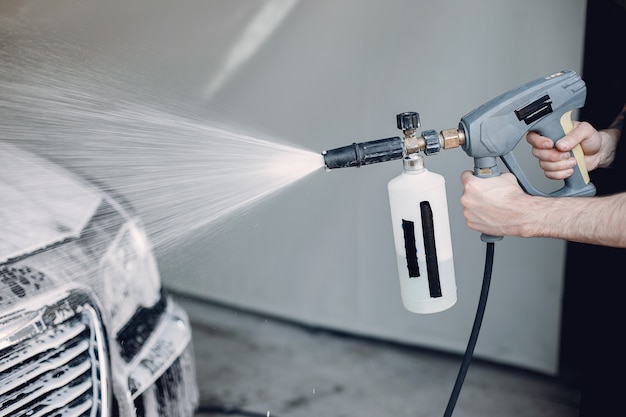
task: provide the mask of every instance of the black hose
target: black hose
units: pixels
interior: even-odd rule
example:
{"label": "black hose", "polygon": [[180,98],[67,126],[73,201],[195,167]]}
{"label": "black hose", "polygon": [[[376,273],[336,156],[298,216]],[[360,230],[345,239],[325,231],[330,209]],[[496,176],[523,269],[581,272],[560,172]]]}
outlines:
{"label": "black hose", "polygon": [[487,242],[486,247],[486,255],[483,281],[476,314],[474,322],[470,336],[455,383],[443,417],[451,417],[462,387],[466,375],[471,361],[478,337],[484,314],[488,296],[490,285],[493,266],[494,254],[494,242]]}

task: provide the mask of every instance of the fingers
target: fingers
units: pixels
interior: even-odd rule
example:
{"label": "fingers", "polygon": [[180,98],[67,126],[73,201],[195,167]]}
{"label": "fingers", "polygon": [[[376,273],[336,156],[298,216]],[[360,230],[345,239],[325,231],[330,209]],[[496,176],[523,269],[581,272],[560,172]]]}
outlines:
{"label": "fingers", "polygon": [[560,152],[555,149],[549,149],[551,150],[533,148],[532,153],[538,160],[540,168],[544,171],[544,174],[547,178],[555,180],[562,180],[569,177],[574,173],[574,169],[577,163],[576,159],[568,152]]}
{"label": "fingers", "polygon": [[542,136],[536,132],[530,131],[525,139],[536,149],[550,149],[555,148],[561,152],[570,152],[575,146],[579,144],[584,140],[594,135],[596,131],[592,125],[586,122],[581,122],[575,121],[573,129],[555,143],[552,139]]}
{"label": "fingers", "polygon": [[571,157],[566,160],[555,162],[551,162],[539,161],[539,165],[544,172],[545,177],[549,179],[556,180],[563,180],[569,177],[574,174],[574,167],[576,166],[576,162],[575,158]]}
{"label": "fingers", "polygon": [[468,170],[461,172],[461,181],[464,185],[468,183],[473,176],[473,175],[472,171],[466,171]]}
{"label": "fingers", "polygon": [[566,136],[557,143],[556,149],[553,141],[549,138],[542,136],[535,132],[529,132],[526,138],[527,142],[532,145],[532,155],[538,159],[541,168],[547,178],[555,180],[562,180],[571,176],[574,172],[574,168],[576,165],[576,160],[571,155],[568,148],[579,138],[569,139],[561,146],[561,141],[566,140]]}
{"label": "fingers", "polygon": [[471,228],[491,235],[498,236],[506,234],[505,226],[510,223],[512,215],[522,198],[526,196],[518,184],[515,176],[510,173],[503,173],[498,176],[486,178],[475,177],[471,171],[464,171],[461,175],[461,181],[463,185],[463,191],[460,200],[467,225]]}
{"label": "fingers", "polygon": [[466,170],[461,173],[461,181],[464,186],[465,190],[471,189],[472,191],[483,192],[487,189],[491,190],[499,186],[507,186],[515,185],[515,188],[519,188],[517,184],[517,180],[515,176],[507,171],[498,176],[486,178],[481,178],[474,175],[472,171]]}
{"label": "fingers", "polygon": [[572,150],[575,146],[579,144],[584,140],[593,136],[596,132],[595,128],[590,124],[586,122],[576,122],[573,129],[556,143],[556,148],[563,152],[568,152]]}
{"label": "fingers", "polygon": [[530,130],[526,136],[527,142],[535,149],[543,149],[547,150],[554,149],[554,142],[550,138],[542,136],[536,132]]}

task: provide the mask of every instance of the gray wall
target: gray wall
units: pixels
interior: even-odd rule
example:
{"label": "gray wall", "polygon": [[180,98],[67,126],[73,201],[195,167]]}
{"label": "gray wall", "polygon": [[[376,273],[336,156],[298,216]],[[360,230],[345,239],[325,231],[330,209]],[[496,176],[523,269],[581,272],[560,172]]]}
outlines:
{"label": "gray wall", "polygon": [[[79,29],[81,42],[89,40],[106,46],[107,53],[126,53],[133,45],[143,52],[129,58],[145,64],[164,88],[176,90],[210,120],[218,113],[222,122],[316,151],[365,140],[396,135],[395,114],[404,111],[419,111],[424,128],[441,129],[455,127],[461,116],[492,97],[529,80],[563,69],[581,70],[585,0],[480,0],[306,1],[268,0],[252,2],[212,1],[136,1],[129,5],[122,2],[64,2],[14,1],[0,11],[20,21],[21,27],[55,28]],[[401,172],[400,162],[326,173],[319,170],[249,210],[230,217],[218,228],[208,227],[188,236],[179,246],[159,252],[163,279],[168,287],[211,300],[314,325],[454,352],[464,351],[476,308],[482,275],[485,249],[477,234],[465,227],[459,202],[461,171],[472,168],[472,161],[459,149],[426,160],[427,168],[446,176],[459,299],[455,307],[440,314],[425,316],[410,314],[401,307],[385,183]],[[492,290],[476,353],[479,357],[549,373],[556,372],[563,268],[564,243],[556,240],[507,238],[497,244]],[[540,187],[550,187],[522,142],[517,155],[532,181]],[[253,32],[250,53],[241,55],[241,39],[257,28],[273,28],[267,32]]]}

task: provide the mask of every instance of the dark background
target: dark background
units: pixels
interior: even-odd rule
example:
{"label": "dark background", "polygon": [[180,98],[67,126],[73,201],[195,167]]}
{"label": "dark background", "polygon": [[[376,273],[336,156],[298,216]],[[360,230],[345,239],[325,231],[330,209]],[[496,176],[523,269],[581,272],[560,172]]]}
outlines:
{"label": "dark background", "polygon": [[[624,297],[624,267],[626,250],[573,243],[568,243],[565,273],[560,362],[560,375],[566,380],[576,384],[582,384],[581,378],[584,372],[584,380],[593,383],[612,374],[618,375],[620,356],[624,348],[621,333],[624,323],[624,315],[620,315]],[[626,37],[626,1],[610,0],[588,0],[583,69],[582,75],[587,85],[587,101],[580,114],[580,120],[588,121],[598,129],[609,127],[626,102],[626,91],[624,57],[624,48]],[[592,182],[596,185],[599,196],[626,190],[626,169],[623,162],[621,166],[595,170],[591,174]],[[626,143],[622,140],[622,147],[626,149]],[[626,160],[625,152],[620,152]]]}

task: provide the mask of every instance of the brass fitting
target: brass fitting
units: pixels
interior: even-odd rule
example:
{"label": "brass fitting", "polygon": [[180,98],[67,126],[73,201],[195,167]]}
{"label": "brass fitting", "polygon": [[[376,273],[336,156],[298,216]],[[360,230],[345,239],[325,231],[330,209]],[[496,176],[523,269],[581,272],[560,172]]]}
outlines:
{"label": "brass fitting", "polygon": [[402,130],[404,134],[404,152],[406,156],[423,151],[427,155],[433,155],[438,153],[441,148],[446,149],[456,148],[464,144],[465,140],[465,135],[463,131],[458,129],[449,129],[443,130],[438,133],[434,130],[427,130],[422,132],[422,136],[417,136],[417,130],[421,125],[418,112],[405,112],[396,115],[398,129]]}
{"label": "brass fitting", "polygon": [[442,139],[443,149],[450,149],[455,148],[461,146],[465,143],[465,136],[464,132],[458,129],[445,129],[440,132]]}
{"label": "brass fitting", "polygon": [[425,148],[425,141],[423,137],[416,135],[416,129],[408,129],[404,131],[405,154],[408,155],[415,153],[418,153]]}

